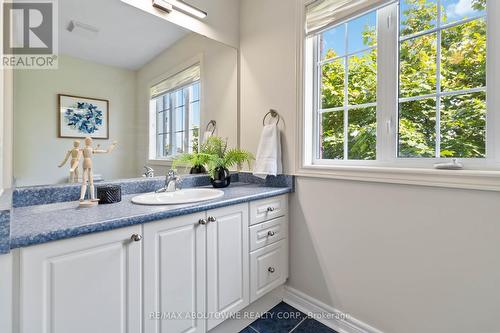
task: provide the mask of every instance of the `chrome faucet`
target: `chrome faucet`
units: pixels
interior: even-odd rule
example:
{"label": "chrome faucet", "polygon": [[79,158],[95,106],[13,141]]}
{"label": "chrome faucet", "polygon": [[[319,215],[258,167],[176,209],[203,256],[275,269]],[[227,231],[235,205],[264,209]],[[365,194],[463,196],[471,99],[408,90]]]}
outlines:
{"label": "chrome faucet", "polygon": [[165,183],[164,187],[161,188],[154,192],[157,192],[155,193],[174,192],[178,187],[180,182],[180,178],[176,175],[174,170],[170,170],[167,174],[166,176]]}

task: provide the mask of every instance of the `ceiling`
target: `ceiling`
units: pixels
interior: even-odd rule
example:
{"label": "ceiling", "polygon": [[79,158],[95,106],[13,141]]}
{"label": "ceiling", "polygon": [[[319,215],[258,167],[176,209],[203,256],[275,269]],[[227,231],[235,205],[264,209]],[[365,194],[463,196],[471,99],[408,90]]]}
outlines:
{"label": "ceiling", "polygon": [[[63,0],[58,2],[59,6],[59,53],[73,56],[78,58],[109,65],[136,70],[141,67],[178,40],[190,32],[167,21],[128,5],[118,0]],[[99,33],[77,32],[79,31],[70,32],[66,29],[72,19],[99,29]]]}

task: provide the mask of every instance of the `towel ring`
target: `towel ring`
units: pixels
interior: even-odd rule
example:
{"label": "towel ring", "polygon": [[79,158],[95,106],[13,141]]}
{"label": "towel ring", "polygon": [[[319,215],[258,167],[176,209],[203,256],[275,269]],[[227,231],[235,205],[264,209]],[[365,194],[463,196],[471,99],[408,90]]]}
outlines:
{"label": "towel ring", "polygon": [[265,123],[268,116],[271,116],[273,118],[277,118],[276,126],[277,125],[278,125],[281,119],[281,118],[277,111],[273,109],[272,109],[264,116],[263,121],[263,126],[265,126]]}
{"label": "towel ring", "polygon": [[211,134],[213,135],[215,133],[216,129],[216,121],[214,120],[210,120],[206,127],[206,131],[209,131],[209,128],[212,127]]}

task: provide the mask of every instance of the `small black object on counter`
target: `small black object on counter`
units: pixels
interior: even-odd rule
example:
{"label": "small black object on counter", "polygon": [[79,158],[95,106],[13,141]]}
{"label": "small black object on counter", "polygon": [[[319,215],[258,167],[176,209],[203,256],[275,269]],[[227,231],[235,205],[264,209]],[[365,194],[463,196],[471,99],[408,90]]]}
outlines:
{"label": "small black object on counter", "polygon": [[230,171],[226,168],[221,167],[217,167],[213,176],[210,180],[213,187],[216,188],[224,188],[229,186],[231,181]]}
{"label": "small black object on counter", "polygon": [[98,200],[99,198],[99,204],[108,204],[117,203],[121,201],[122,197],[121,190],[121,186],[117,185],[98,185],[100,186],[96,186],[96,196]]}

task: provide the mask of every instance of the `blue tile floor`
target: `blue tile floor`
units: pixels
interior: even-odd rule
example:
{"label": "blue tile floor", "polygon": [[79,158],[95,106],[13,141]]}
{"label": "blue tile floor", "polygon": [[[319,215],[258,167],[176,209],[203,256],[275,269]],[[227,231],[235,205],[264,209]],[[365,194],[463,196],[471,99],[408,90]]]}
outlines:
{"label": "blue tile floor", "polygon": [[307,317],[307,315],[285,303],[281,302],[247,327],[240,332],[241,333],[311,333],[336,333],[335,331],[315,320]]}

